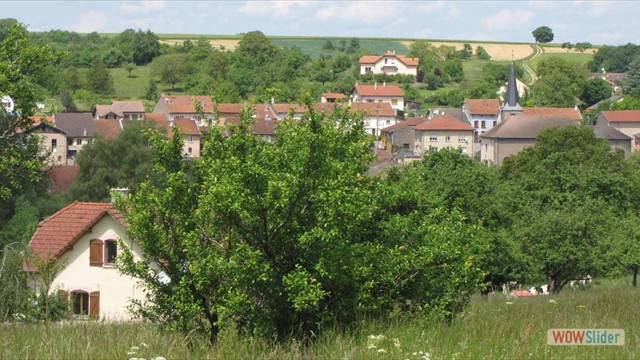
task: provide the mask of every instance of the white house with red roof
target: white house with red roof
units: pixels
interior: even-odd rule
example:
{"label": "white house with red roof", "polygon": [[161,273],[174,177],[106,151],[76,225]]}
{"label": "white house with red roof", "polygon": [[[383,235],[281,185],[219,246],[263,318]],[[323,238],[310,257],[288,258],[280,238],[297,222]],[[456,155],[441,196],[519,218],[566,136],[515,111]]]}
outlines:
{"label": "white house with red roof", "polygon": [[462,110],[466,117],[475,129],[474,139],[476,142],[480,142],[478,135],[479,135],[489,130],[499,123],[501,119],[501,109],[500,102],[496,99],[465,99],[463,103]]}
{"label": "white house with red roof", "polygon": [[[120,252],[120,244],[130,248],[135,256],[140,258],[142,253],[137,244],[129,239],[125,232],[125,223],[122,214],[113,208],[111,203],[75,202],[39,223],[38,227],[29,244],[31,253],[43,260],[51,260],[63,267],[52,283],[51,290],[69,301],[71,312],[78,318],[93,318],[113,321],[127,320],[132,317],[127,308],[130,300],[144,300],[144,290],[135,278],[123,275],[115,268],[116,258]],[[33,280],[34,290],[38,291],[39,278],[38,270],[33,261],[27,261],[24,267]]]}
{"label": "white house with red roof", "polygon": [[350,99],[354,103],[389,103],[394,110],[404,110],[404,91],[397,85],[388,85],[384,83],[381,85],[377,83],[373,85],[362,85],[356,84]]}
{"label": "white house with red roof", "polygon": [[376,55],[362,56],[359,61],[360,65],[360,74],[364,74],[368,73],[393,75],[398,74],[412,75],[416,76],[419,62],[419,58],[412,58],[401,55],[396,55],[394,51],[388,51],[380,56]]}
{"label": "white house with red roof", "polygon": [[467,123],[459,120],[450,115],[438,115],[428,120],[413,126],[415,139],[414,144],[416,154],[423,154],[428,151],[437,151],[446,148],[454,148],[458,149],[463,153],[473,157],[472,152],[474,127]]}

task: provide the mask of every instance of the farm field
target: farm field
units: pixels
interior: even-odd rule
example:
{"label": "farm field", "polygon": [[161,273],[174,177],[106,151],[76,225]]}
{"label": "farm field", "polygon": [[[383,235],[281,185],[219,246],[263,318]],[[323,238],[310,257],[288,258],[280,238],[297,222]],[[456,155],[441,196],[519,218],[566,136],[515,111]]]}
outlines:
{"label": "farm field", "polygon": [[[375,321],[363,319],[355,331],[326,329],[307,346],[296,340],[279,343],[255,337],[240,339],[232,332],[225,332],[213,348],[200,340],[162,331],[155,326],[141,323],[115,324],[80,322],[61,324],[16,324],[4,325],[0,334],[0,358],[59,359],[77,358],[108,359],[144,358],[151,359],[159,356],[169,359],[360,359],[532,359],[552,358],[573,359],[631,359],[640,357],[640,308],[636,305],[640,292],[623,281],[595,280],[593,287],[581,290],[568,288],[556,296],[537,296],[528,298],[510,299],[501,294],[491,295],[486,299],[476,295],[468,307],[448,325],[440,321],[421,316]],[[548,346],[546,338],[549,328],[592,328],[623,329],[627,335],[624,346]]]}
{"label": "farm field", "polygon": [[577,65],[584,65],[588,62],[594,57],[593,53],[586,53],[572,52],[566,53],[566,50],[564,53],[556,52],[550,53],[546,52],[539,56],[529,61],[530,66],[535,70],[538,64],[541,60],[550,58],[551,57],[556,57],[561,58]]}

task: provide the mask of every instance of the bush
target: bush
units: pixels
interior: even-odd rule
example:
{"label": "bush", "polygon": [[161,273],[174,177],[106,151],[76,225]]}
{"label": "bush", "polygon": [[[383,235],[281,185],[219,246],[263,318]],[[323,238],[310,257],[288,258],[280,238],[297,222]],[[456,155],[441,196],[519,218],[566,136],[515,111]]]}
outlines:
{"label": "bush", "polygon": [[488,53],[482,46],[478,46],[476,50],[476,56],[481,60],[490,60],[491,58],[491,57]]}

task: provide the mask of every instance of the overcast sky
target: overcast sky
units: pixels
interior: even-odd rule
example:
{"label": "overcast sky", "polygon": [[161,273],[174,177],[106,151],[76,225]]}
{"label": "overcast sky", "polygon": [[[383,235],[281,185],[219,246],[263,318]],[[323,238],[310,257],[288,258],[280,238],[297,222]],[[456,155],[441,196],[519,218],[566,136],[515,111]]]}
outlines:
{"label": "overcast sky", "polygon": [[552,28],[555,34],[554,42],[574,42],[588,41],[594,44],[611,44],[640,43],[640,1],[495,1],[491,2],[469,1],[250,1],[16,1],[9,2],[0,1],[0,17],[12,17],[28,25],[33,32],[60,29],[82,32],[120,32],[128,28],[150,30],[156,33],[213,34],[231,34],[259,30],[268,35],[386,37],[467,40],[486,40],[528,42],[532,41],[531,31],[542,24]]}

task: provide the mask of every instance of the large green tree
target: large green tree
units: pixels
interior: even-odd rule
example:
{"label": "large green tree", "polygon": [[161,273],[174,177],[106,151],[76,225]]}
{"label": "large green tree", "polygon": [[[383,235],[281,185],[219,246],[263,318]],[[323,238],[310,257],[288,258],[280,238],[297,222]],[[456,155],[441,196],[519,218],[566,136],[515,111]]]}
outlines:
{"label": "large green tree", "polygon": [[540,26],[533,31],[532,34],[536,42],[541,43],[548,43],[554,40],[554,35],[552,29],[546,26]]}
{"label": "large green tree", "polygon": [[584,71],[578,68],[564,59],[555,57],[542,60],[539,62],[536,70],[539,78],[531,88],[533,100],[537,106],[570,107],[577,105],[578,97],[582,94],[585,82],[585,76]]}
{"label": "large green tree", "polygon": [[78,153],[77,164],[79,168],[78,177],[69,190],[71,198],[75,200],[97,202],[110,200],[110,189],[126,187],[135,190],[138,185],[147,180],[151,173],[151,167],[152,149],[144,133],[145,129],[150,129],[144,122],[132,122],[127,124],[124,129],[116,138],[110,139],[97,138],[91,143],[85,146],[82,151]]}
{"label": "large green tree", "polygon": [[151,65],[154,75],[160,78],[162,82],[170,84],[173,91],[176,83],[182,81],[187,74],[186,57],[184,54],[173,54],[171,55],[164,55],[157,58],[153,61]]}
{"label": "large green tree", "polygon": [[100,61],[96,61],[86,74],[86,83],[88,90],[98,94],[112,94],[115,90],[112,77],[107,67],[104,62]]}

